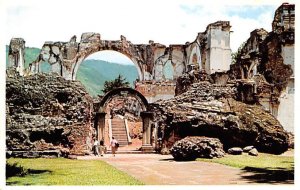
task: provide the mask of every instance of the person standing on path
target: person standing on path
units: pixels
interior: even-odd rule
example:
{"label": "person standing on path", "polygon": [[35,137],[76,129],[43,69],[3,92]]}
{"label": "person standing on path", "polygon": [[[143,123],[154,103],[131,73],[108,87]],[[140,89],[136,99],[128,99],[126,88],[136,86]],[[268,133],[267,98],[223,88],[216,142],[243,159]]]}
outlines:
{"label": "person standing on path", "polygon": [[113,137],[112,136],[112,140],[110,144],[113,156],[115,156],[117,148],[118,148],[118,144],[119,145],[117,140]]}
{"label": "person standing on path", "polygon": [[99,147],[99,143],[97,139],[94,141],[94,152],[95,156],[99,156],[99,149],[98,149]]}

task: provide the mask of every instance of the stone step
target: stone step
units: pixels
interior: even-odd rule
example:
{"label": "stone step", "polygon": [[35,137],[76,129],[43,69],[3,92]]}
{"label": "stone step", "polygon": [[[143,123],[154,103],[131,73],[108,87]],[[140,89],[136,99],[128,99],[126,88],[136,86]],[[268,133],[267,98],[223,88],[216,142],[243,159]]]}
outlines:
{"label": "stone step", "polygon": [[122,140],[126,140],[127,142],[127,137],[125,136],[118,136],[116,135],[114,136],[117,141]]}
{"label": "stone step", "polygon": [[124,123],[124,120],[112,120],[112,123]]}
{"label": "stone step", "polygon": [[126,131],[121,132],[121,131],[114,132],[113,130],[113,134],[122,135],[127,136]]}
{"label": "stone step", "polygon": [[122,131],[118,130],[116,131],[111,131],[113,132],[121,134],[126,134],[126,131]]}
{"label": "stone step", "polygon": [[128,141],[118,141],[120,145],[121,144],[128,144]]}
{"label": "stone step", "polygon": [[127,136],[121,136],[113,134],[115,138],[115,139],[119,140],[120,139],[127,139]]}
{"label": "stone step", "polygon": [[124,126],[124,123],[112,123],[112,126],[117,127]]}
{"label": "stone step", "polygon": [[112,123],[125,123],[124,120],[112,120]]}
{"label": "stone step", "polygon": [[113,133],[113,135],[116,139],[118,137],[127,139],[127,135],[125,134],[117,134]]}
{"label": "stone step", "polygon": [[127,136],[126,131],[120,132],[121,131],[114,132],[113,130],[113,134],[115,134],[123,136],[123,135],[126,136]]}
{"label": "stone step", "polygon": [[122,129],[124,127],[125,129],[125,124],[121,125],[116,125],[112,124],[112,129]]}
{"label": "stone step", "polygon": [[126,132],[114,132],[112,133],[118,135],[123,136],[127,136]]}
{"label": "stone step", "polygon": [[112,129],[112,131],[126,131],[126,130],[122,128],[118,128],[116,129]]}
{"label": "stone step", "polygon": [[120,145],[120,147],[127,146],[129,144],[127,134],[124,120],[120,119],[113,119],[111,123],[112,125],[112,134],[119,143]]}
{"label": "stone step", "polygon": [[112,129],[113,131],[116,130],[124,130],[125,132],[125,125],[120,127],[117,127],[113,125]]}
{"label": "stone step", "polygon": [[128,142],[127,139],[117,139],[118,142]]}

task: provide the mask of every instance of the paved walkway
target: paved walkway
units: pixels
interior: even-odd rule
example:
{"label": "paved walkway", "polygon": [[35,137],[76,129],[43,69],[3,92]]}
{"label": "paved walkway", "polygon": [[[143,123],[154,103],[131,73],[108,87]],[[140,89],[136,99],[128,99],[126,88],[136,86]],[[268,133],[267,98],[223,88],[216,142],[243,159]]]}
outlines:
{"label": "paved walkway", "polygon": [[219,185],[242,184],[258,184],[257,181],[252,179],[252,177],[258,174],[255,173],[215,163],[194,161],[186,162],[176,162],[171,155],[149,154],[120,154],[113,158],[111,154],[108,154],[103,157],[87,156],[83,157],[79,157],[76,159],[82,159],[86,160],[91,159],[97,159],[105,161],[118,169],[123,171],[148,185]]}

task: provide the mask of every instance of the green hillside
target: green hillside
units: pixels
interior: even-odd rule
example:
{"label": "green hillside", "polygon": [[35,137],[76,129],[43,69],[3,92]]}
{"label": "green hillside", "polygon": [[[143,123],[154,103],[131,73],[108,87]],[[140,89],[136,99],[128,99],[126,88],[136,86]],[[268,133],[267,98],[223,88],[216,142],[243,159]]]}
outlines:
{"label": "green hillside", "polygon": [[[108,62],[101,60],[85,60],[79,67],[76,80],[80,80],[87,90],[92,96],[96,96],[99,94],[103,94],[101,90],[103,89],[104,83],[105,81],[114,79],[120,74],[125,77],[133,88],[133,82],[138,78],[138,74],[136,69],[134,65],[125,65],[117,63]],[[36,48],[27,48],[26,46],[25,53],[25,67],[27,68],[29,64],[35,60],[40,52],[40,49]],[[50,65],[47,63],[42,63],[42,72],[50,72]],[[6,64],[8,67],[8,46],[6,46]]]}
{"label": "green hillside", "polygon": [[102,94],[102,91],[104,84],[105,81],[114,79],[120,74],[125,77],[132,87],[133,87],[133,81],[134,81],[138,78],[138,74],[136,69],[134,65],[124,65],[116,63],[107,62],[102,60],[85,60],[80,66],[78,71],[76,80],[78,80],[82,82],[88,91],[92,96],[94,96],[98,94]]}

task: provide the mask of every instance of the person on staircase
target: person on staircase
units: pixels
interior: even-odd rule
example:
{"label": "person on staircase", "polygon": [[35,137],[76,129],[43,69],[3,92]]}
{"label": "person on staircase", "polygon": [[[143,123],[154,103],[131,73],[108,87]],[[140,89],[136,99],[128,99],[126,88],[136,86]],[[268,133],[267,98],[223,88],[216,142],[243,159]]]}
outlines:
{"label": "person on staircase", "polygon": [[103,156],[105,152],[105,150],[104,139],[101,139],[100,142],[100,155]]}
{"label": "person on staircase", "polygon": [[112,136],[112,140],[110,144],[112,152],[112,155],[115,157],[116,152],[119,146],[119,144],[117,140],[113,137]]}

